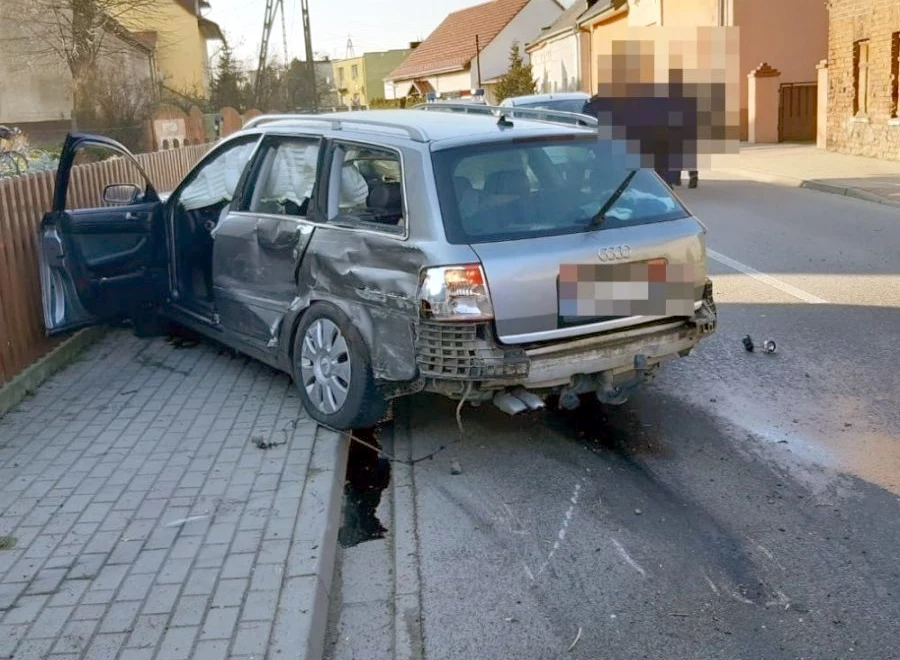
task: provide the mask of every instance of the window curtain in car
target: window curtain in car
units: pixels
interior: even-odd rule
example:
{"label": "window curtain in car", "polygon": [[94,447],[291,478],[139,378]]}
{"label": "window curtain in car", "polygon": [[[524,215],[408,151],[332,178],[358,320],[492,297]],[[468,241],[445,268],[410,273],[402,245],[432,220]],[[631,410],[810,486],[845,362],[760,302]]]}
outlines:
{"label": "window curtain in car", "polygon": [[263,193],[263,198],[273,200],[289,200],[300,206],[311,196],[317,173],[318,145],[293,142],[285,142],[279,146],[273,160],[266,187]]}
{"label": "window curtain in car", "polygon": [[197,178],[182,191],[179,201],[185,210],[189,211],[208,207],[223,202],[230,202],[233,198],[239,180],[256,144],[252,142],[230,149],[208,164],[199,171]]}

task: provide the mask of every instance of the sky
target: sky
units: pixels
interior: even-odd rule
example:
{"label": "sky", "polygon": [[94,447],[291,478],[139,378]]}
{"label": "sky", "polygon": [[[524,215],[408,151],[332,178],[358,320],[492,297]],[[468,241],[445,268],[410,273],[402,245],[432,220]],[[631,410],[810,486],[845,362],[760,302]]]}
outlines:
{"label": "sky", "polygon": [[[310,20],[314,53],[336,59],[346,58],[348,37],[352,40],[355,54],[399,48],[408,48],[409,42],[425,39],[450,12],[479,4],[483,0],[309,0]],[[265,8],[265,0],[209,0],[212,8],[204,15],[219,24],[240,60],[249,66],[255,66],[259,52]],[[305,52],[300,5],[300,0],[284,0],[285,18],[289,58],[303,57]],[[280,16],[277,16],[269,44],[269,57],[283,60],[284,42]],[[572,0],[563,0],[562,4],[568,6]]]}

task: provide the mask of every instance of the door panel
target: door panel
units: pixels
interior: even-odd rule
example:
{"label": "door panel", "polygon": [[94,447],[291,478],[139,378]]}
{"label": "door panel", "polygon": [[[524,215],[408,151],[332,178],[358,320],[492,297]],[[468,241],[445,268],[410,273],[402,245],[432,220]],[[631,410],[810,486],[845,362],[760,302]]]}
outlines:
{"label": "door panel", "polygon": [[231,213],[220,221],[214,232],[213,284],[217,311],[222,325],[267,346],[279,334],[280,323],[297,294],[296,270],[314,232],[314,224],[292,218],[259,217],[244,213]]}
{"label": "door panel", "polygon": [[245,194],[213,231],[213,286],[216,309],[222,325],[271,350],[276,350],[282,322],[297,294],[297,272],[300,261],[316,229],[309,215],[316,193],[322,141],[316,137],[266,137],[252,166]]}
{"label": "door panel", "polygon": [[122,170],[130,168],[141,176],[145,176],[123,145],[103,137],[84,135],[70,135],[65,142],[58,172],[53,209],[45,215],[41,227],[40,269],[45,325],[50,335],[97,322],[127,316],[140,306],[160,302],[165,294],[164,280],[166,259],[163,236],[161,203],[150,182],[145,180],[143,192],[133,203],[95,208],[66,208],[73,165],[81,149],[89,149],[96,159],[99,153],[124,160]]}

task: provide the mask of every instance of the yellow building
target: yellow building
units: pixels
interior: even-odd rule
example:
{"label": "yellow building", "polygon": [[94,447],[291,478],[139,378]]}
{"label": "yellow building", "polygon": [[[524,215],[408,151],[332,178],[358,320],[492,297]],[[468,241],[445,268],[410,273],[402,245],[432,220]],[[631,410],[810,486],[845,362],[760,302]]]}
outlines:
{"label": "yellow building", "polygon": [[384,78],[410,54],[411,49],[398,49],[389,51],[366,53],[358,57],[333,61],[334,85],[340,96],[342,105],[354,108],[367,108],[373,99],[386,99]]}
{"label": "yellow building", "polygon": [[223,41],[224,37],[218,25],[202,16],[201,11],[210,7],[208,0],[162,0],[147,7],[143,6],[131,10],[119,18],[122,23],[141,37],[143,41],[153,45],[158,82],[164,87],[177,93],[205,96],[209,88],[210,75],[207,45],[209,41]]}

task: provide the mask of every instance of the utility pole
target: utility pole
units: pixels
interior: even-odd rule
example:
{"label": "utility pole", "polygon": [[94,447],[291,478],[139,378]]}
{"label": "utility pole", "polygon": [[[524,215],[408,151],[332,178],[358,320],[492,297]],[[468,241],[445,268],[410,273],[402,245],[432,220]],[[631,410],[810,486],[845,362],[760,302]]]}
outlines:
{"label": "utility pole", "polygon": [[307,67],[307,75],[312,95],[313,111],[317,112],[319,108],[319,104],[315,66],[311,37],[311,33],[309,13],[308,0],[301,0],[301,6],[305,46],[305,51]]}
{"label": "utility pole", "polygon": [[477,34],[475,35],[476,55],[477,79],[477,89],[481,89],[482,85],[481,75],[480,60],[480,50],[479,35]]}
{"label": "utility pole", "polygon": [[276,8],[276,4],[274,0],[266,0],[264,15],[264,21],[257,68],[254,90],[255,103],[259,103],[263,84],[263,79],[266,69],[269,41],[275,16]]}
{"label": "utility pole", "polygon": [[289,53],[286,26],[286,19],[284,5],[284,0],[278,0],[281,11],[281,25],[282,29],[284,66],[282,80],[282,88],[284,105],[283,106],[284,110],[288,111],[291,100],[290,87],[288,83],[290,67]]}
{"label": "utility pole", "polygon": [[281,13],[283,40],[284,65],[286,71],[289,66],[284,4],[283,0],[267,0],[264,12],[264,21],[254,91],[256,102],[259,103],[264,83],[269,82],[262,80],[268,72],[267,67],[269,43],[277,12]]}

